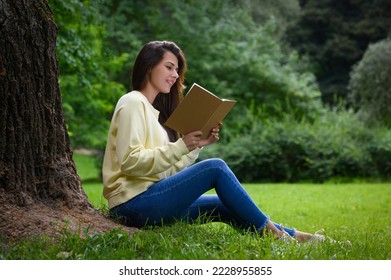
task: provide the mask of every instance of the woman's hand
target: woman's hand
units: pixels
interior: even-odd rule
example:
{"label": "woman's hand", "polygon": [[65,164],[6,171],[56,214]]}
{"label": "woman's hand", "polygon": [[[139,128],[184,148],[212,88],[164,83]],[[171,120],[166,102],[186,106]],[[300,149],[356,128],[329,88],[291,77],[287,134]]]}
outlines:
{"label": "woman's hand", "polygon": [[201,140],[202,135],[202,131],[197,131],[191,132],[183,136],[182,138],[187,147],[189,151],[191,151],[197,148],[201,148],[205,146],[209,145],[219,140],[219,131],[222,124],[219,124],[219,126],[212,129],[210,134],[208,138],[206,139]]}
{"label": "woman's hand", "polygon": [[200,148],[211,144],[218,141],[219,139],[219,127],[217,127],[212,129],[210,134],[208,138],[200,141],[198,147]]}
{"label": "woman's hand", "polygon": [[201,143],[202,132],[200,131],[193,131],[195,132],[191,132],[183,136],[182,139],[186,145],[186,146],[190,152],[198,147],[199,147],[200,141]]}

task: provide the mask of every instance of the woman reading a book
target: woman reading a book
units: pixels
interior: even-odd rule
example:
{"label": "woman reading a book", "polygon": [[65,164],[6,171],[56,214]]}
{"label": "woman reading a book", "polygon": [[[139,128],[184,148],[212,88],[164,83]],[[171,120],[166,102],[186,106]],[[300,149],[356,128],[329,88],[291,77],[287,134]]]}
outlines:
{"label": "woman reading a book", "polygon": [[[224,222],[239,228],[248,229],[271,234],[279,239],[305,242],[309,240],[324,240],[324,236],[318,234],[314,235],[289,228],[285,228],[271,221],[259,208],[250,197],[225,162],[219,158],[195,162],[202,148],[219,140],[219,127],[213,128],[207,138],[202,140],[202,132],[196,131],[182,135],[165,126],[165,122],[181,100],[184,87],[184,78],[187,67],[184,55],[175,42],[155,41],[146,44],[141,50],[135,61],[132,73],[132,83],[133,91],[122,96],[117,103],[112,119],[105,152],[103,167],[104,195],[108,201],[110,213],[126,225],[138,227],[168,224],[178,220],[193,222],[200,217],[206,217],[208,221],[217,221]],[[205,193],[213,188],[217,195],[206,195]]]}

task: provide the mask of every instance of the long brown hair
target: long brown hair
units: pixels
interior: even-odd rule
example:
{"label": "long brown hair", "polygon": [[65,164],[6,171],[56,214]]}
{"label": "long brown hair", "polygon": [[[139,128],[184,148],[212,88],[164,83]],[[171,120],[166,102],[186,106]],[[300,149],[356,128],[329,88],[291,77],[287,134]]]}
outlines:
{"label": "long brown hair", "polygon": [[166,127],[164,124],[167,119],[182,100],[183,99],[184,81],[184,77],[187,70],[187,65],[185,57],[182,51],[175,43],[168,41],[153,41],[144,45],[137,57],[134,63],[132,73],[132,86],[133,90],[139,90],[143,89],[147,82],[147,76],[150,70],[156,66],[163,58],[165,52],[170,51],[178,58],[178,73],[179,77],[175,83],[171,88],[170,93],[166,94],[159,93],[155,99],[152,105],[160,112],[159,117],[159,123],[164,127],[168,134],[170,141],[175,142],[179,137],[178,133],[170,128]]}

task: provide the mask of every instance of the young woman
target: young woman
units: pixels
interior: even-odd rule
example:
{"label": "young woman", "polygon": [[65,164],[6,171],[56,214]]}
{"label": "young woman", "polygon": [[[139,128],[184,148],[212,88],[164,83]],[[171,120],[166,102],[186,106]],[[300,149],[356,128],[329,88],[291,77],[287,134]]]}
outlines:
{"label": "young woman", "polygon": [[[314,235],[289,228],[284,228],[272,222],[255,204],[225,162],[220,159],[210,159],[193,164],[196,160],[202,148],[219,140],[219,127],[214,128],[206,140],[201,140],[201,131],[195,131],[184,135],[180,135],[163,124],[181,100],[184,87],[184,77],[187,67],[184,55],[176,43],[164,41],[153,41],[144,46],[135,60],[132,76],[133,91],[122,96],[116,106],[112,119],[105,152],[103,167],[104,195],[108,202],[111,214],[121,220],[125,225],[138,227],[167,224],[179,220],[195,221],[198,217],[207,215],[209,221],[221,221],[239,228],[250,229],[262,233],[266,232],[285,240],[296,240],[303,242],[310,240],[324,240],[324,236],[316,234]],[[208,195],[204,193],[212,189],[216,190],[216,195]]]}

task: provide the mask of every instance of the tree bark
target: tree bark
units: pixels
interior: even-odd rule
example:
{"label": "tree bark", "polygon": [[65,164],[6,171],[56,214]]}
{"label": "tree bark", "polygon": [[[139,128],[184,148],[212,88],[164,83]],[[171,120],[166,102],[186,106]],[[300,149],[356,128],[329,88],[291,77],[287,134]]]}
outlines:
{"label": "tree bark", "polygon": [[[28,235],[28,233],[15,230],[24,228],[30,222],[27,226],[31,231],[38,228],[37,233],[48,231],[52,222],[64,220],[64,214],[72,213],[76,224],[82,213],[96,214],[81,186],[81,180],[76,171],[62,110],[60,89],[58,82],[59,71],[56,56],[56,42],[57,28],[47,0],[0,0],[0,141],[0,230],[3,236]],[[42,211],[43,218],[38,215]],[[33,220],[36,225],[30,225]]]}
{"label": "tree bark", "polygon": [[4,190],[11,202],[21,206],[39,201],[61,201],[68,206],[75,204],[85,204],[86,197],[81,190],[81,183],[71,156],[70,146],[62,111],[60,89],[58,83],[58,63],[55,55],[56,39],[57,32],[52,13],[46,1],[2,0],[1,15],[1,41],[0,79],[1,83],[0,96],[2,102],[0,106],[0,124],[1,132],[0,142],[1,172],[0,187]]}

